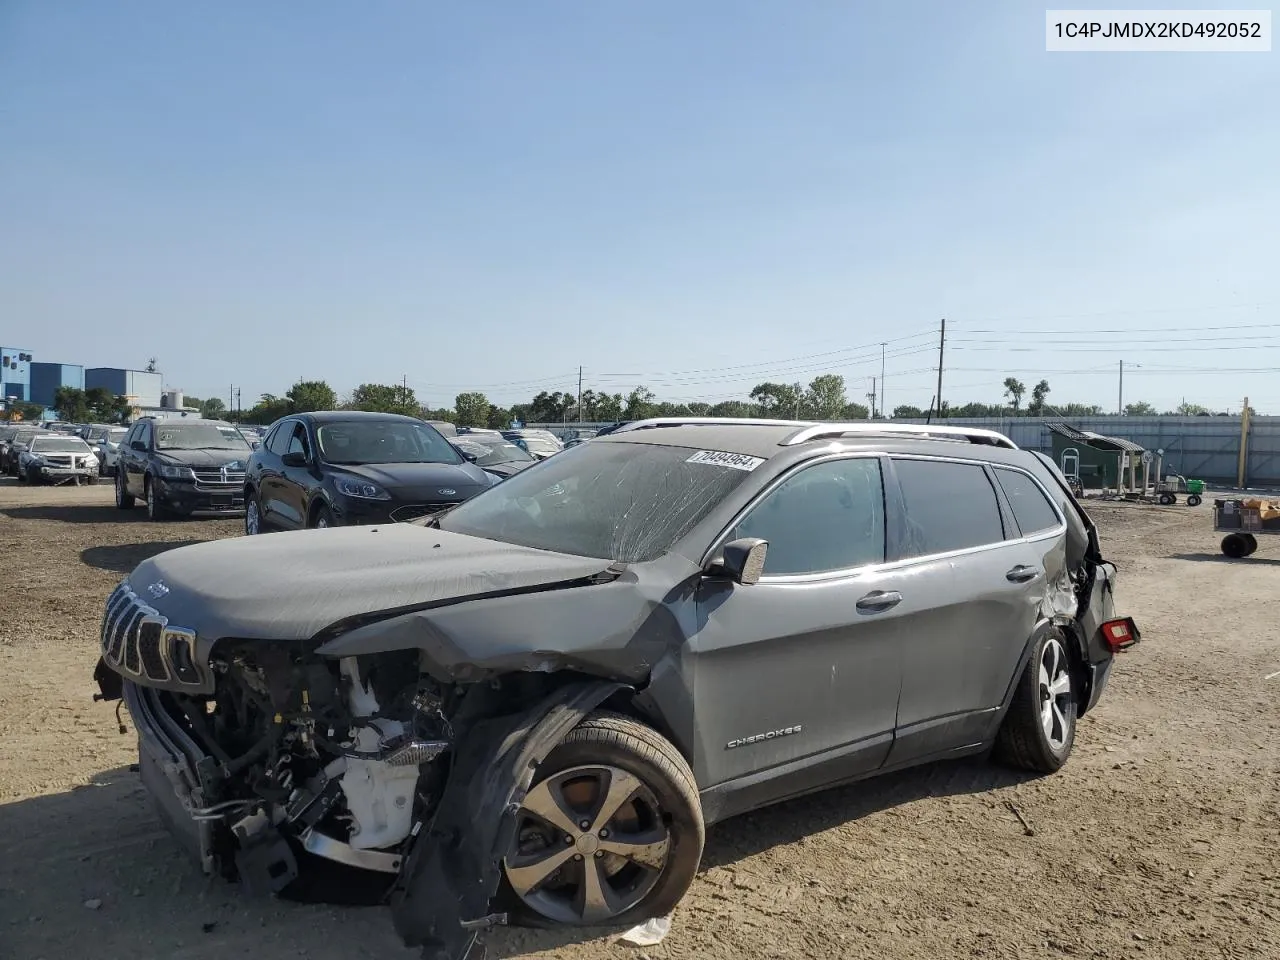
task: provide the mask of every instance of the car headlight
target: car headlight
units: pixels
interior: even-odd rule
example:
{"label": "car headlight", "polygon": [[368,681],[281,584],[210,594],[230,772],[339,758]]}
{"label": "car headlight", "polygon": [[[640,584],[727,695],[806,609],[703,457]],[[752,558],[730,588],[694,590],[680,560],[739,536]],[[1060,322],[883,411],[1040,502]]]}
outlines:
{"label": "car headlight", "polygon": [[157,471],[161,477],[168,479],[190,479],[192,475],[190,468],[179,466],[161,464],[157,466]]}
{"label": "car headlight", "polygon": [[342,495],[354,498],[376,500],[391,500],[390,494],[377,485],[368,481],[354,479],[342,478],[335,481],[337,491]]}
{"label": "car headlight", "polygon": [[91,453],[83,458],[86,466],[91,467],[98,466],[98,457]]}

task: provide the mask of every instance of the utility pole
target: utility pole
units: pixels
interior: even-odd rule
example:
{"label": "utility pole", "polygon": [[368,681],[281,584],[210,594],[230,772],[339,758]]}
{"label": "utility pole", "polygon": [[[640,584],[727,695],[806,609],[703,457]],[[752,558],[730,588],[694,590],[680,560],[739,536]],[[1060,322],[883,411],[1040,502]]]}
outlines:
{"label": "utility pole", "polygon": [[871,419],[876,419],[876,402],[877,398],[876,385],[876,379],[873,375],[871,379],[871,391],[866,395],[870,402],[870,413]]}
{"label": "utility pole", "polygon": [[1123,388],[1124,366],[1124,362],[1121,358],[1119,362],[1119,381],[1118,398],[1117,415],[1123,415],[1124,408],[1123,405]]}
{"label": "utility pole", "polygon": [[1239,447],[1237,487],[1245,490],[1248,479],[1248,442],[1251,416],[1248,397],[1246,396],[1242,407],[1241,432]]}
{"label": "utility pole", "polygon": [[580,364],[578,377],[577,404],[578,408],[577,415],[577,420],[580,425],[583,421],[582,396],[582,387],[583,369]]}
{"label": "utility pole", "polygon": [[887,345],[885,342],[882,342],[882,363],[879,387],[880,393],[880,405],[882,418],[884,417],[886,405],[883,395],[885,391],[885,349]]}
{"label": "utility pole", "polygon": [[945,318],[942,318],[940,326],[940,337],[938,371],[937,379],[936,410],[940,420],[942,418],[942,393],[944,360],[945,340]]}

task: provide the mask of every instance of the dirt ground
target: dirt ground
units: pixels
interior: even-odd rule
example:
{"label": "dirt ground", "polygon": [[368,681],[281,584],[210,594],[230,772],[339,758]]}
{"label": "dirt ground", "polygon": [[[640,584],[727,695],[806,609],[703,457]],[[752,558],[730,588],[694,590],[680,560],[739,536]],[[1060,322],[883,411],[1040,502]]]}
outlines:
{"label": "dirt ground", "polygon": [[[640,950],[616,942],[617,931],[594,937],[502,930],[491,938],[492,956],[601,960],[605,958],[880,958],[1023,957],[1280,958],[1280,537],[1249,559],[1228,562],[1218,554],[1209,508],[1099,505],[1092,508],[1121,572],[1119,596],[1144,629],[1144,642],[1121,658],[1103,704],[1081,724],[1072,761],[1058,776],[1031,780],[975,761],[942,765],[800,800],[712,828],[701,875],[673,918],[672,932],[661,945]],[[117,731],[114,706],[91,701],[99,619],[108,590],[143,557],[184,543],[238,534],[240,521],[147,522],[141,509],[124,516],[112,507],[110,486],[32,490],[6,480],[0,483],[0,726],[0,959],[116,957],[204,960],[228,957],[407,958],[385,911],[246,902],[231,885],[204,880],[163,832],[134,773],[134,738]]]}

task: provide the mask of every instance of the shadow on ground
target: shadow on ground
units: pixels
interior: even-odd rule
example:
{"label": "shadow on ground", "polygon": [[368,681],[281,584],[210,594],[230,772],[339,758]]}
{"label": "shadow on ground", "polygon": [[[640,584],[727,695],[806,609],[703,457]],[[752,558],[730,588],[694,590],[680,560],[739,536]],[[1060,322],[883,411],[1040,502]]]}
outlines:
{"label": "shadow on ground", "polygon": [[144,510],[122,511],[112,505],[54,504],[33,506],[9,507],[0,510],[4,515],[16,520],[45,520],[76,524],[97,524],[127,522],[147,522]]}
{"label": "shadow on ground", "polygon": [[[136,772],[121,767],[95,776],[91,783],[67,792],[0,805],[0,836],[15,838],[0,865],[0,897],[6,931],[18,956],[78,956],[85,942],[94,942],[99,956],[218,958],[242,952],[271,956],[274,947],[317,960],[347,960],[354,957],[419,958],[398,941],[386,908],[352,908],[245,899],[234,884],[204,876],[163,830]],[[763,851],[925,797],[977,793],[1022,782],[1027,776],[976,761],[940,764],[802,798],[722,823],[709,830],[702,870],[727,867]],[[608,929],[553,931],[502,927],[489,935],[490,957],[518,957],[622,932]]]}
{"label": "shadow on ground", "polygon": [[130,573],[141,562],[169,550],[206,541],[195,539],[187,539],[174,541],[158,541],[98,546],[85,549],[80,554],[81,561],[89,566],[104,570],[122,573]]}
{"label": "shadow on ground", "polygon": [[1255,554],[1244,558],[1231,558],[1221,554],[1205,553],[1182,553],[1172,555],[1168,558],[1196,562],[1231,564],[1251,564],[1271,566],[1280,566],[1280,559],[1266,557]]}

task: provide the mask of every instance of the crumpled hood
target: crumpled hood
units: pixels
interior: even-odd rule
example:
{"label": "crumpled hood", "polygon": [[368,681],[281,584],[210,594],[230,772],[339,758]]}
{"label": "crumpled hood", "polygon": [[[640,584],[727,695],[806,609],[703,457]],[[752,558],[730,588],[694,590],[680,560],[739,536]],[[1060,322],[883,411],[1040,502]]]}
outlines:
{"label": "crumpled hood", "polygon": [[[491,485],[483,471],[469,463],[456,465],[437,463],[403,463],[397,464],[339,465],[337,469],[377,484],[399,498],[411,500],[419,499],[429,501],[457,496],[464,499]],[[451,494],[442,493],[445,490],[454,490]]]}
{"label": "crumpled hood", "polygon": [[385,526],[296,531],[208,542],[167,551],[140,564],[128,579],[135,592],[175,625],[196,630],[202,651],[214,640],[222,638],[295,640],[310,638],[327,626],[350,617],[582,579],[607,569],[610,561],[549,552],[450,533],[414,524],[389,524]]}

